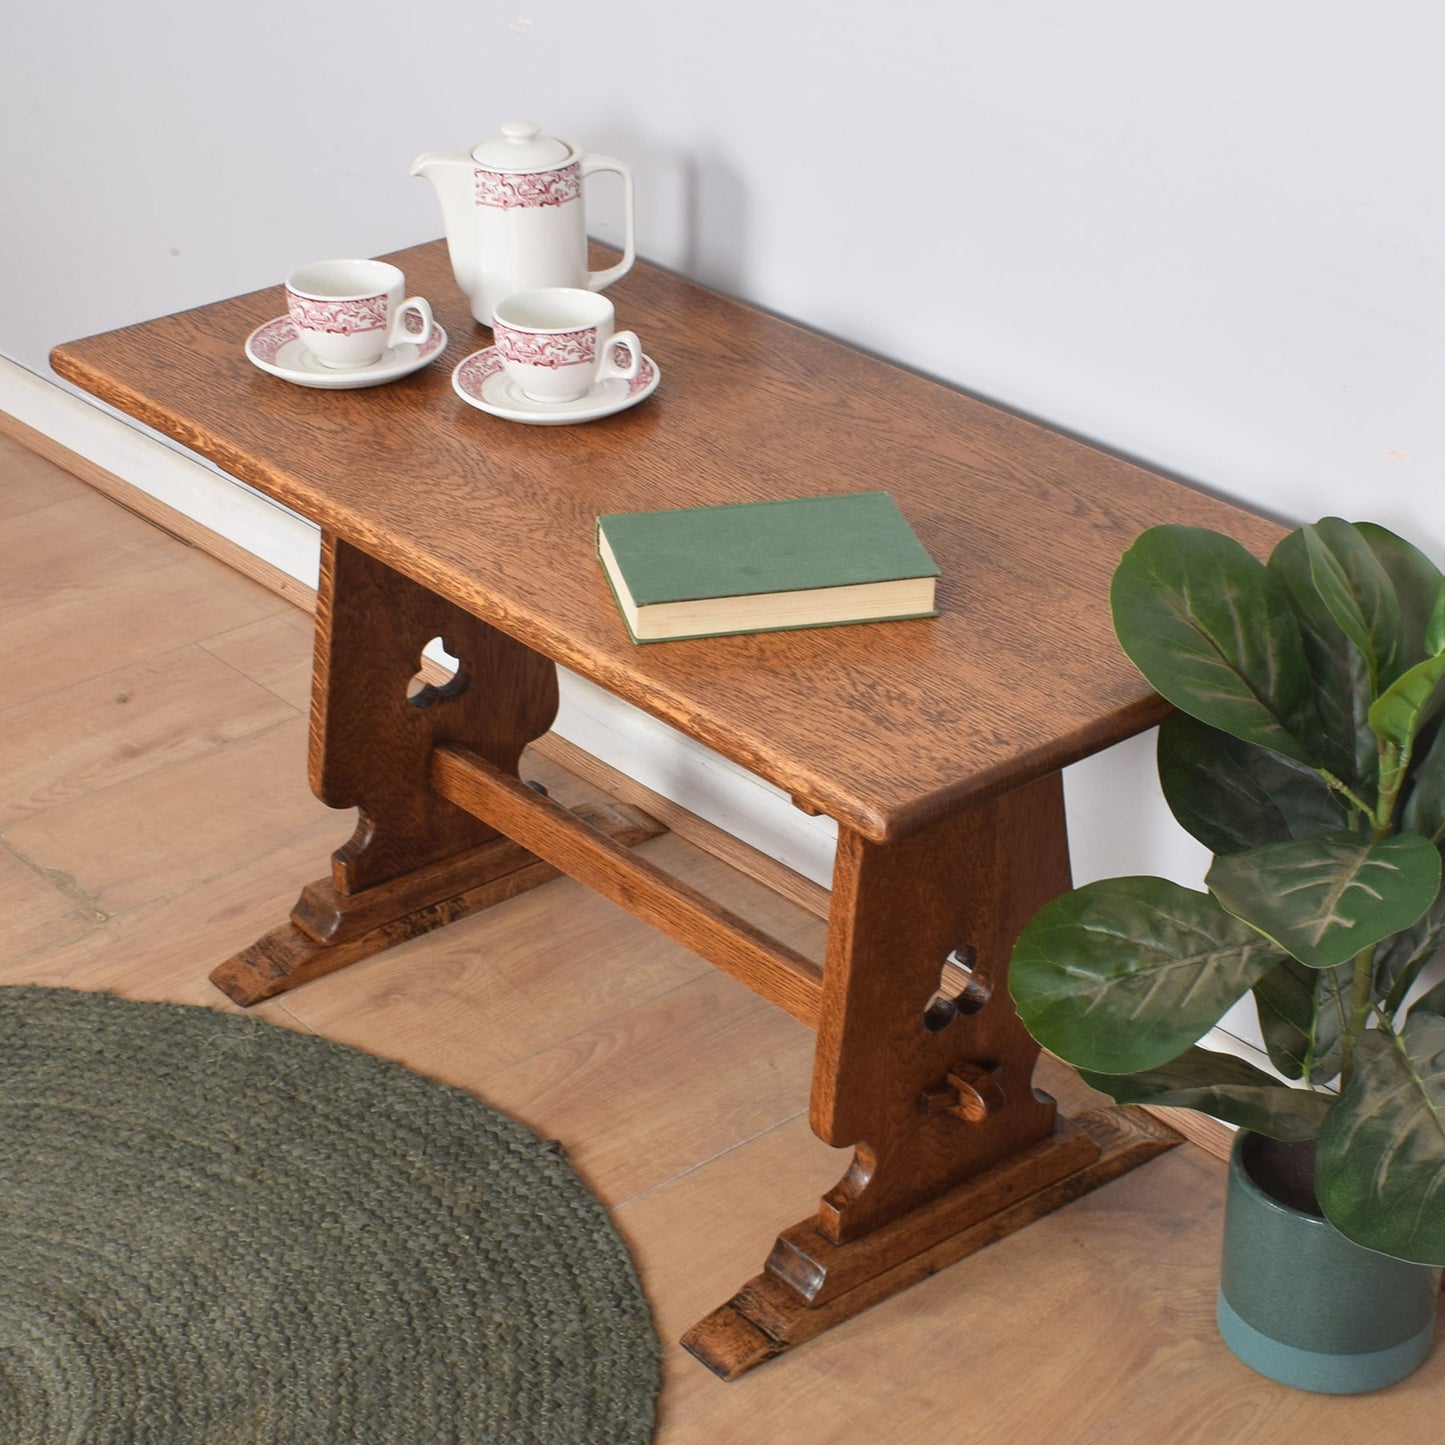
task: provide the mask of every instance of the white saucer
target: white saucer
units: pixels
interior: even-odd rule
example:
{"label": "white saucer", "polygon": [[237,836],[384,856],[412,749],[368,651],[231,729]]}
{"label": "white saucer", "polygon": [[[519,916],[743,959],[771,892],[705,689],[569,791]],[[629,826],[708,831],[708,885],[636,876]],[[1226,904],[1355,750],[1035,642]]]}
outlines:
{"label": "white saucer", "polygon": [[337,370],[325,367],[302,345],[296,325],[288,315],[268,322],[251,333],[245,344],[246,356],[261,370],[294,384],[321,389],[354,389],[382,384],[410,374],[433,361],[448,345],[445,329],[436,323],[423,346],[403,342],[388,349],[376,363],[360,368]]}
{"label": "white saucer", "polygon": [[661,378],[656,364],[644,354],[636,376],[630,380],[614,377],[596,383],[585,396],[569,402],[540,402],[527,397],[505,375],[502,361],[495,347],[489,347],[465,357],[452,372],[453,388],[464,401],[490,414],[512,421],[535,425],[557,425],[574,424],[608,416],[639,403],[654,392]]}

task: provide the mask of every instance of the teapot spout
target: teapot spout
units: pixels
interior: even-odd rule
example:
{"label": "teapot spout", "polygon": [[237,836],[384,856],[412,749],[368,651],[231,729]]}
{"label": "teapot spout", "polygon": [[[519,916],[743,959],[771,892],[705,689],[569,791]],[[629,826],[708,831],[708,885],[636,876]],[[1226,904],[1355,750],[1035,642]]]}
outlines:
{"label": "teapot spout", "polygon": [[453,152],[426,152],[416,158],[409,174],[427,178],[434,187],[441,208],[450,258],[457,283],[470,300],[476,281],[473,190],[473,160],[468,150]]}

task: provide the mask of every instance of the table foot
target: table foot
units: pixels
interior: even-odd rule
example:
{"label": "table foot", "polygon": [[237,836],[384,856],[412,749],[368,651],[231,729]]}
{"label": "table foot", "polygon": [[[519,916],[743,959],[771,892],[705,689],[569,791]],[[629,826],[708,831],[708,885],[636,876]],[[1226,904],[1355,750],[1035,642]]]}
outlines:
{"label": "table foot", "polygon": [[[339,891],[330,877],[307,885],[287,922],[228,959],[210,974],[211,981],[234,1002],[248,1007],[560,877],[560,872],[509,839],[499,838],[383,883],[349,894]],[[586,803],[571,811],[622,845],[632,846],[667,831],[664,826],[636,808],[610,803]]]}
{"label": "table foot", "polygon": [[1143,1111],[1104,1106],[1070,1121],[1061,1119],[1055,1134],[888,1224],[846,1243],[834,1243],[818,1230],[816,1218],[803,1221],[780,1236],[764,1270],[730,1300],[693,1326],[681,1339],[685,1348],[722,1379],[730,1380],[1112,1180],[1181,1142],[1180,1136]]}

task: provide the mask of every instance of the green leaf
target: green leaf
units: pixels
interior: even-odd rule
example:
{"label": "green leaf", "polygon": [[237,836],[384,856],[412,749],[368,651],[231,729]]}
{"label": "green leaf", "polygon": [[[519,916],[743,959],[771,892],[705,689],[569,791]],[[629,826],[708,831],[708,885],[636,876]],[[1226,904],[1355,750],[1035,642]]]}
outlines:
{"label": "green leaf", "polygon": [[1413,1012],[1400,1035],[1377,1029],[1364,1034],[1357,1045],[1353,1075],[1326,1119],[1317,1154],[1316,1189],[1326,1216],[1339,1231],[1360,1244],[1402,1259],[1433,1265],[1445,1264],[1445,1016]]}
{"label": "green leaf", "polygon": [[1176,711],[1160,726],[1157,750],[1158,771],[1164,796],[1178,823],[1214,853],[1227,854],[1264,844],[1345,829],[1349,818],[1345,806],[1316,772]]}
{"label": "green leaf", "polygon": [[1121,645],[1152,687],[1173,704],[1212,726],[1315,767],[1316,761],[1291,730],[1292,720],[1308,706],[1310,679],[1298,627],[1276,580],[1259,561],[1232,539],[1206,529],[1168,525],[1148,529],[1128,549],[1115,572],[1111,592],[1114,625]]}
{"label": "green leaf", "polygon": [[1323,1085],[1337,1076],[1341,1065],[1343,1031],[1349,1008],[1350,966],[1322,970],[1309,967],[1292,958],[1283,958],[1254,987],[1256,1009],[1270,1060],[1284,1076]]}
{"label": "green leaf", "polygon": [[1412,1017],[1418,1011],[1445,1017],[1445,981],[1442,981],[1416,1000],[1411,1006],[1410,1014]]}
{"label": "green leaf", "polygon": [[1191,1109],[1277,1139],[1310,1139],[1317,1138],[1331,1104],[1329,1096],[1290,1087],[1241,1059],[1194,1046],[1161,1067],[1122,1076],[1082,1070],[1083,1081],[1120,1102]]}
{"label": "green leaf", "polygon": [[1296,618],[1312,683],[1308,704],[1301,709],[1295,730],[1323,766],[1366,799],[1375,793],[1378,743],[1367,722],[1368,709],[1375,696],[1371,663],[1342,629],[1315,585],[1306,534],[1301,528],[1282,539],[1271,554],[1267,569],[1280,586]]}
{"label": "green leaf", "polygon": [[1394,934],[1379,945],[1375,953],[1376,995],[1384,999],[1383,1007],[1387,1017],[1393,1017],[1420,975],[1438,957],[1445,955],[1445,890],[1441,890],[1426,913],[1411,926]]}
{"label": "green leaf", "polygon": [[1400,815],[1403,826],[1441,843],[1445,843],[1445,728],[1437,725],[1432,738],[1417,751],[1414,766],[1402,792],[1404,800]]}
{"label": "green leaf", "polygon": [[[1372,523],[1360,522],[1354,525],[1374,553],[1392,582],[1400,609],[1403,643],[1399,665],[1401,669],[1441,649],[1426,642],[1433,610],[1442,603],[1442,578],[1440,570],[1420,550],[1391,531]],[[1393,677],[1385,677],[1384,682],[1393,681]]]}
{"label": "green leaf", "polygon": [[1286,843],[1274,844],[1216,859],[1205,880],[1223,907],[1271,939],[1284,951],[1315,969],[1337,966],[1384,938],[1415,923],[1433,903],[1441,884],[1441,855],[1426,839],[1405,832],[1373,843],[1349,832],[1338,832]]}
{"label": "green leaf", "polygon": [[1271,943],[1224,911],[1212,898],[1160,878],[1137,877],[1100,880],[1056,899],[1033,917],[1016,942],[1009,973],[1010,987],[1022,1021],[1043,1046],[1077,1067],[1129,1074],[1163,1064],[1201,1037],[1281,955]]}
{"label": "green leaf", "polygon": [[1412,743],[1418,731],[1445,703],[1445,652],[1414,665],[1397,678],[1371,706],[1367,714],[1369,725],[1377,736],[1403,750]]}
{"label": "green leaf", "polygon": [[1315,589],[1336,623],[1365,658],[1373,692],[1378,690],[1380,677],[1393,677],[1402,646],[1402,626],[1399,606],[1391,580],[1367,542],[1350,523],[1331,517],[1301,529],[1305,543],[1310,574]]}
{"label": "green leaf", "polygon": [[1427,654],[1436,655],[1445,650],[1445,581],[1442,581],[1426,625],[1424,644]]}

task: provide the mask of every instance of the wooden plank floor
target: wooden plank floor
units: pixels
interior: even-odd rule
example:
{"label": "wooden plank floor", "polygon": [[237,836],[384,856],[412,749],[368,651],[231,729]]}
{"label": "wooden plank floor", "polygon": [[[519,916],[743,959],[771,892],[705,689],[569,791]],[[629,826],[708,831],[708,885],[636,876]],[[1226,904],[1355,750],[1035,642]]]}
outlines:
{"label": "wooden plank floor", "polygon": [[[812,1036],[804,1027],[566,879],[261,1006],[263,1018],[357,1045],[469,1089],[565,1145],[634,1248],[667,1350],[661,1442],[1108,1442],[1439,1441],[1445,1416],[1445,1345],[1412,1380],[1381,1397],[1339,1400],[1293,1393],[1253,1377],[1221,1347],[1212,1322],[1224,1166],[1187,1145],[729,1386],[717,1381],[673,1344],[684,1328],[757,1271],[778,1229],[806,1215],[846,1162],[811,1136],[805,1113]],[[304,781],[310,620],[293,606],[117,506],[58,468],[0,438],[0,980],[110,990],[127,996],[231,1007],[206,981],[213,964],[280,920],[351,824],[313,800]],[[807,952],[821,950],[822,925],[808,913],[670,835],[645,845],[649,855]],[[582,787],[542,760],[529,770],[563,796]]]}

